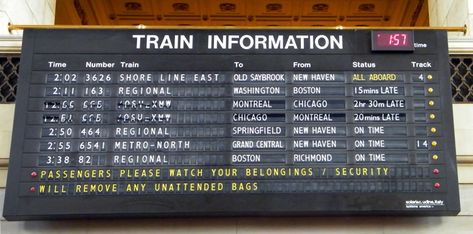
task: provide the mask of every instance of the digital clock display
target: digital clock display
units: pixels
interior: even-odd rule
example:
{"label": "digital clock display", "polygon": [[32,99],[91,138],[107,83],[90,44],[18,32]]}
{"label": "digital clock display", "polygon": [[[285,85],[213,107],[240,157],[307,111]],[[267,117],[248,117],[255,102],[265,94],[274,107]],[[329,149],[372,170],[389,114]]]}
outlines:
{"label": "digital clock display", "polygon": [[413,38],[413,31],[372,31],[372,51],[414,51]]}

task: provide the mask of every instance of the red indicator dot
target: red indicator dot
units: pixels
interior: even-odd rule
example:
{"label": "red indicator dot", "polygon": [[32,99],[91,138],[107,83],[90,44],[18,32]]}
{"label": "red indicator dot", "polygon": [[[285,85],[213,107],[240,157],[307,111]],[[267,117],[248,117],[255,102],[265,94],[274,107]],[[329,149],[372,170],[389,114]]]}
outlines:
{"label": "red indicator dot", "polygon": [[433,168],[433,173],[435,174],[439,174],[440,170],[439,172],[439,169],[435,168],[434,170]]}
{"label": "red indicator dot", "polygon": [[440,183],[436,183],[435,182],[434,187],[438,189],[438,187],[439,189],[441,185],[440,184]]}
{"label": "red indicator dot", "polygon": [[37,177],[38,176],[37,172],[33,171],[33,173],[32,171],[30,175],[32,176],[30,177]]}
{"label": "red indicator dot", "polygon": [[34,187],[30,187],[29,191],[32,192],[36,192],[36,188]]}

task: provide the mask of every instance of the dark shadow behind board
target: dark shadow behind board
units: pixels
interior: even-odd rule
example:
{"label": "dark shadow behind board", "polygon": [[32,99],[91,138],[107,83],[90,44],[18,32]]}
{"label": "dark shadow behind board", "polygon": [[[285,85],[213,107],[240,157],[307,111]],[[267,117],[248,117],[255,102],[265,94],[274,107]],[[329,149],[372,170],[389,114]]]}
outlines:
{"label": "dark shadow behind board", "polygon": [[[371,31],[279,30],[25,30],[23,38],[21,76],[18,87],[12,147],[3,216],[8,220],[77,218],[177,216],[383,215],[455,215],[460,212],[451,102],[448,77],[447,33],[443,31],[409,31],[415,51],[394,51],[371,51]],[[231,49],[222,49],[223,44],[208,44],[209,34],[230,42],[230,35],[237,38]],[[144,163],[145,155],[154,155],[159,161]],[[152,35],[150,49],[146,49],[146,35]],[[231,173],[218,176],[211,173],[219,170]],[[86,62],[108,66],[113,63],[113,67],[94,67]],[[138,79],[121,80],[127,74]],[[182,38],[193,42],[188,48]],[[92,186],[101,191],[90,192]]]}

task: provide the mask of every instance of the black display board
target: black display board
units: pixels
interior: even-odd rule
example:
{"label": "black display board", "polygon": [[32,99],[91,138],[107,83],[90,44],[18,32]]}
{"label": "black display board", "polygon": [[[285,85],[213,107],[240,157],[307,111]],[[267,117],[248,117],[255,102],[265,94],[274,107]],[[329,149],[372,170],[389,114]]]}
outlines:
{"label": "black display board", "polygon": [[168,30],[25,30],[15,115],[13,140],[3,216],[9,220],[105,217],[281,215],[456,215],[460,210],[459,204],[446,33],[442,31],[296,30]]}

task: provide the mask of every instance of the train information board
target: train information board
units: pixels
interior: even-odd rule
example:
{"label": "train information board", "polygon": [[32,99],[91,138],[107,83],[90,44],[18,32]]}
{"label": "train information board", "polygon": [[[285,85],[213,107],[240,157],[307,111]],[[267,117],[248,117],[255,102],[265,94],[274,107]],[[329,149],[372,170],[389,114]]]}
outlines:
{"label": "train information board", "polygon": [[456,215],[460,210],[455,154],[446,32],[430,30],[406,31],[272,29],[266,30],[208,29],[118,30],[63,30],[25,29],[4,213],[7,220],[99,217],[281,215]]}

